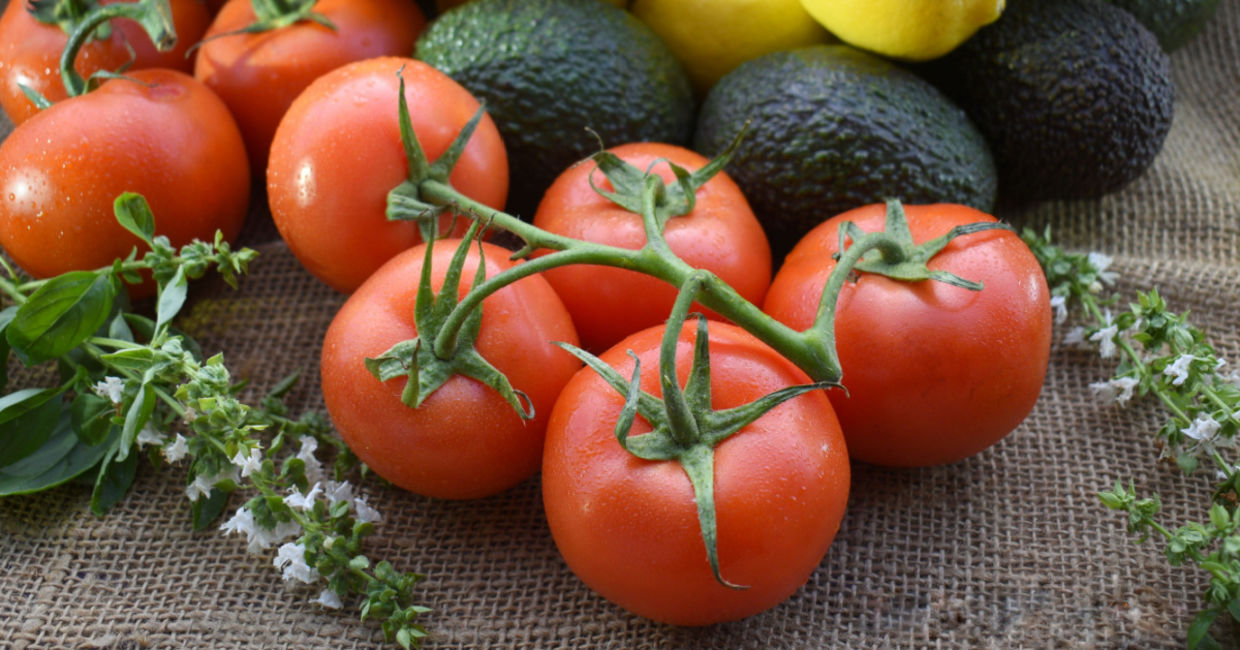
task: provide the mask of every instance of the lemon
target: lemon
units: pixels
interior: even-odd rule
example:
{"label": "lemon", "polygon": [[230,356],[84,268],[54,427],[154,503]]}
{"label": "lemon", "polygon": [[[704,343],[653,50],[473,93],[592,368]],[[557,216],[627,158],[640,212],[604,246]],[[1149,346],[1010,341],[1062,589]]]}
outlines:
{"label": "lemon", "polygon": [[911,61],[924,61],[944,55],[966,40],[980,28],[996,20],[1004,10],[1005,0],[799,0],[804,8],[823,26],[842,41],[887,57]]}
{"label": "lemon", "polygon": [[702,96],[723,76],[741,63],[770,52],[830,42],[831,37],[796,0],[633,0],[629,9],[662,39],[685,68],[698,95]]}

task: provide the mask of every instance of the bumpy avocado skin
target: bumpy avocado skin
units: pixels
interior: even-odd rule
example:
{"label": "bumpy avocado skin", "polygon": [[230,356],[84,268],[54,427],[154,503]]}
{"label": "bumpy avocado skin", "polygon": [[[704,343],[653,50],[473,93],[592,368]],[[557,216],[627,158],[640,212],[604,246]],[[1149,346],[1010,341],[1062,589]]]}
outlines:
{"label": "bumpy avocado skin", "polygon": [[954,52],[924,68],[925,75],[963,106],[988,139],[999,169],[1001,201],[1005,204],[1020,204],[1043,200],[1091,198],[1111,193],[1129,184],[1148,168],[1161,149],[1173,117],[1174,91],[1168,58],[1151,32],[1125,11],[1100,0],[1022,0],[1011,2],[999,21],[983,29]]}
{"label": "bumpy avocado skin", "polygon": [[1142,24],[1155,34],[1164,50],[1170,53],[1180,48],[1196,37],[1200,30],[1213,16],[1219,4],[1218,0],[1110,0],[1111,3],[1124,9],[1135,16]]}
{"label": "bumpy avocado skin", "polygon": [[416,44],[414,56],[447,74],[482,100],[502,135],[509,155],[511,181],[508,208],[524,217],[531,217],[545,189],[567,167],[604,146],[647,140],[687,145],[691,136],[695,103],[686,73],[663,43],[648,28],[629,13],[601,0],[475,0],[443,13],[427,29]]}
{"label": "bumpy avocado skin", "polygon": [[746,135],[725,170],[738,182],[768,233],[776,256],[786,252],[804,233],[831,216],[855,207],[892,198],[911,203],[959,202],[989,212],[996,198],[996,176],[992,157],[980,132],[970,122],[964,112],[928,83],[899,66],[846,45],[824,45],[767,55],[743,64],[720,81],[708,94],[700,111],[693,146],[706,156],[723,151],[747,122]]}

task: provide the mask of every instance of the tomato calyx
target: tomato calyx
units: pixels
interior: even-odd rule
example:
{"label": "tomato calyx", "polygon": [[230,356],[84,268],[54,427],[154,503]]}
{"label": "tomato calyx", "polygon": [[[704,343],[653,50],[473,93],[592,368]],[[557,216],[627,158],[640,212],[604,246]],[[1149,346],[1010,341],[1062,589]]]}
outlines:
{"label": "tomato calyx", "polygon": [[408,169],[407,178],[390,191],[387,197],[386,218],[391,221],[416,221],[423,239],[428,242],[439,237],[439,216],[450,210],[451,205],[431,203],[422,198],[422,183],[429,181],[436,181],[447,185],[452,171],[485,113],[484,107],[480,107],[465,125],[442,155],[433,164],[429,161],[414,132],[405,94],[405,83],[402,68],[396,72],[399,80],[398,113],[399,126]]}
{"label": "tomato calyx", "polygon": [[[87,11],[73,26],[59,63],[62,79],[69,98],[88,93],[103,80],[120,77],[124,67],[118,71],[97,71],[88,78],[84,78],[77,72],[74,63],[78,53],[88,40],[112,19],[121,18],[133,20],[141,26],[158,50],[166,51],[174,47],[177,41],[169,0],[135,0],[137,1],[95,6]],[[21,89],[41,110],[52,104],[32,89],[22,85]]]}
{"label": "tomato calyx", "polygon": [[692,173],[666,159],[657,159],[645,171],[623,160],[613,153],[602,149],[591,156],[596,165],[596,171],[601,171],[613,187],[610,191],[595,185],[593,171],[588,180],[595,192],[632,213],[642,214],[644,208],[647,178],[653,176],[653,168],[661,162],[666,163],[676,177],[674,182],[656,185],[653,200],[653,215],[660,233],[670,218],[689,214],[694,209],[696,202],[696,192],[720,172],[730,159],[742,140],[744,133],[744,128],[726,149],[706,164]]}
{"label": "tomato calyx", "polygon": [[235,35],[260,33],[290,26],[303,21],[311,21],[333,31],[337,29],[334,23],[326,16],[313,10],[317,0],[251,0],[251,5],[256,18],[254,22],[239,29],[213,35],[195,44],[189,51],[193,51],[208,41]]}
{"label": "tomato calyx", "polygon": [[[532,401],[521,391],[514,388],[507,377],[482,356],[474,345],[481,327],[482,311],[481,306],[471,310],[460,327],[452,331],[446,350],[434,345],[450,316],[457,306],[462,273],[469,247],[475,243],[481,226],[474,222],[456,250],[439,293],[435,293],[431,285],[434,239],[428,239],[415,302],[414,317],[418,337],[397,343],[377,357],[363,359],[369,372],[382,382],[402,377],[407,380],[401,396],[402,403],[413,408],[420,406],[431,394],[456,374],[473,378],[494,389],[524,419],[533,419],[535,415]],[[473,279],[474,286],[485,279],[485,259],[479,251],[479,268]]]}
{"label": "tomato calyx", "polygon": [[[929,269],[927,263],[954,239],[964,235],[994,229],[1012,230],[1011,226],[998,222],[979,222],[956,226],[943,235],[919,245],[914,243],[902,205],[898,200],[887,200],[885,232],[888,237],[877,243],[875,247],[866,251],[853,267],[857,271],[880,274],[895,279],[913,282],[932,279],[954,286],[977,291],[983,288],[982,283],[968,280],[947,271]],[[845,222],[839,230],[841,252],[834,255],[835,260],[840,260],[847,238],[857,242],[868,234],[852,222]]]}
{"label": "tomato calyx", "polygon": [[[692,314],[697,320],[692,362],[684,388],[679,387],[676,365],[676,348],[690,308],[710,274],[699,271],[692,274],[681,288],[661,341],[659,367],[661,398],[640,390],[641,365],[635,353],[628,351],[636,363],[631,378],[627,380],[599,358],[584,350],[564,343],[557,344],[585,363],[626,399],[615,426],[616,438],[621,447],[638,458],[651,461],[675,461],[681,465],[693,489],[701,536],[713,576],[721,585],[734,589],[747,589],[722,577],[719,564],[714,485],[714,450],[716,446],[783,402],[808,392],[830,386],[829,381],[785,387],[741,406],[715,411],[712,406],[708,321],[700,314]],[[653,428],[650,432],[635,436],[629,436],[638,414]]]}
{"label": "tomato calyx", "polygon": [[[67,34],[73,33],[74,29],[89,12],[99,5],[95,0],[28,0],[26,7],[29,14],[39,22],[50,25],[56,25]],[[110,32],[109,26],[105,24],[96,29],[95,34],[97,38],[106,38]]]}

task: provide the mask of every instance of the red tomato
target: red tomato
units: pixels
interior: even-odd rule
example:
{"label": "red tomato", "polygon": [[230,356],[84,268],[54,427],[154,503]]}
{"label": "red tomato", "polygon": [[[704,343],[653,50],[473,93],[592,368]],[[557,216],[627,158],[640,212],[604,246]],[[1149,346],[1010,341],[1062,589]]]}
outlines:
{"label": "red tomato", "polygon": [[[418,336],[413,316],[425,245],[406,250],[379,269],[346,301],[326,332],[321,359],[322,391],[329,414],[345,443],[376,473],[400,487],[427,496],[454,499],[475,498],[497,493],[531,476],[539,468],[546,422],[555,398],[580,364],[551,341],[577,342],[570,318],[552,289],[537,275],[519,280],[485,299],[476,350],[509,378],[513,387],[527,394],[535,411],[534,420],[523,420],[496,391],[471,378],[453,376],[414,410],[400,401],[405,379],[380,382],[365,369],[363,359],[377,357],[397,343]],[[438,292],[458,240],[440,240],[435,244],[432,285]],[[488,278],[512,266],[507,250],[484,243]],[[465,294],[479,261],[476,245],[465,262],[461,294]]]}
{"label": "red tomato", "polygon": [[[402,67],[412,125],[430,161],[441,155],[479,107],[478,101],[460,85],[428,65],[408,58],[385,57],[345,65],[317,80],[294,102],[276,135],[267,175],[268,198],[274,223],[294,254],[311,273],[340,292],[352,291],[389,258],[421,241],[416,223],[386,221],[386,195],[409,174],[398,126],[399,71]],[[484,116],[451,175],[452,185],[469,197],[499,209],[506,199],[508,175],[506,151],[493,121]]]}
{"label": "red tomato", "polygon": [[250,0],[230,0],[221,9],[207,31],[207,40],[198,51],[194,74],[222,97],[233,113],[244,136],[255,174],[260,175],[266,167],[271,142],[281,118],[295,98],[316,78],[346,63],[386,55],[410,55],[417,37],[425,27],[426,19],[420,8],[410,0],[318,0],[312,9],[335,24],[335,31],[308,19],[282,28],[256,33],[211,37],[236,31],[256,21]]}
{"label": "red tomato", "polygon": [[157,234],[166,235],[176,247],[196,239],[211,240],[218,228],[229,241],[237,235],[247,213],[251,184],[243,143],[227,108],[209,89],[184,73],[161,68],[129,72],[131,79],[111,79],[92,92],[59,102],[19,126],[0,145],[0,243],[17,264],[36,277],[47,277],[75,269],[87,269],[110,265],[115,258],[126,256],[141,241],[116,222],[113,201],[126,190],[141,193],[148,201],[155,217]]}
{"label": "red tomato", "polygon": [[[24,83],[54,103],[67,97],[60,74],[59,60],[69,37],[60,27],[39,22],[28,13],[25,0],[11,0],[0,19],[0,105],[14,124],[19,124],[36,113],[37,109],[18,87]],[[75,67],[84,78],[99,70],[115,71],[133,59],[130,71],[148,68],[168,68],[191,72],[194,60],[185,54],[200,39],[211,20],[201,0],[171,0],[173,23],[178,38],[174,49],[160,53],[139,25],[132,20],[120,19],[111,21],[113,31],[107,40],[88,40],[75,60]],[[101,0],[100,4],[112,4],[122,0]]]}
{"label": "red tomato", "polygon": [[[714,475],[720,572],[725,580],[750,587],[740,591],[719,584],[711,572],[700,530],[692,487],[678,462],[642,460],[622,448],[613,433],[624,399],[596,373],[587,367],[574,375],[557,400],[548,426],[542,473],[544,507],[553,537],[568,566],[597,593],[637,615],[678,625],[700,625],[742,618],[775,606],[799,588],[820,563],[838,530],[849,494],[850,468],[844,440],[828,399],[821,391],[808,392],[775,408],[715,447]],[[713,404],[717,410],[742,405],[777,389],[809,382],[803,372],[745,331],[726,323],[709,324]],[[625,350],[633,350],[641,360],[643,390],[660,396],[657,372],[663,325],[630,336],[599,357],[628,379],[635,364]],[[690,369],[694,322],[683,328],[677,351],[677,366],[682,386]],[[631,433],[634,437],[651,429],[639,415]]]}
{"label": "red tomato", "polygon": [[[664,234],[672,251],[690,265],[715,273],[749,301],[760,305],[771,279],[771,256],[767,238],[738,186],[722,171],[697,191],[695,208],[689,214],[669,219]],[[585,348],[596,351],[606,349],[627,335],[667,320],[678,289],[650,276],[623,269],[585,265],[573,265],[546,271],[545,275],[570,310]],[[647,242],[640,215],[629,212],[596,192],[590,185],[591,176],[598,187],[609,191],[613,188],[591,159],[568,168],[547,190],[532,221],[536,226],[565,236],[637,250]],[[632,143],[609,149],[617,156],[644,171],[662,157],[692,172],[709,162],[703,156],[679,146],[652,143]],[[666,163],[658,163],[653,169],[666,183],[675,179]],[[695,310],[717,317],[699,305]]]}
{"label": "red tomato", "polygon": [[[846,391],[829,391],[853,458],[882,465],[923,466],[953,462],[985,450],[1012,431],[1031,412],[1041,390],[1048,361],[1052,319],[1046,280],[1036,259],[1016,234],[1005,230],[989,230],[956,238],[927,264],[932,269],[942,269],[985,285],[977,292],[936,281],[904,282],[865,272],[842,288],[836,311],[836,340]],[[808,233],[792,250],[773,281],[763,310],[793,328],[804,329],[812,322],[826,278],[835,265],[831,256],[838,250],[838,225],[850,220],[866,231],[883,230],[886,206],[873,204],[835,216]],[[995,220],[992,216],[961,205],[904,206],[914,240],[919,243],[941,235],[956,225]]]}

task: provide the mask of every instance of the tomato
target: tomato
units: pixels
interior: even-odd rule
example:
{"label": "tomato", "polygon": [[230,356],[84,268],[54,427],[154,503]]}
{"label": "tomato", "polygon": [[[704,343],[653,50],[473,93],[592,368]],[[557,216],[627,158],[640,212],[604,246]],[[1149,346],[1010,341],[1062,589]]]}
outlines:
{"label": "tomato", "polygon": [[[546,423],[555,397],[580,364],[551,341],[577,342],[570,318],[551,287],[537,274],[510,284],[483,300],[481,326],[475,346],[479,353],[508,377],[514,387],[528,395],[535,417],[524,421],[496,391],[471,378],[453,376],[414,410],[401,402],[405,378],[380,382],[365,369],[363,359],[378,357],[396,343],[418,336],[413,314],[425,252],[424,244],[405,251],[380,268],[347,300],[328,327],[321,353],[322,391],[328,412],[343,440],[366,465],[397,486],[427,496],[452,499],[476,498],[499,492],[531,476],[539,467]],[[439,291],[457,240],[439,240],[434,249],[432,286]],[[506,249],[483,243],[488,278],[513,265]],[[461,295],[465,293],[479,262],[477,247],[473,246],[464,267]]]}
{"label": "tomato", "polygon": [[[312,274],[339,291],[351,292],[390,257],[422,241],[415,222],[389,222],[385,215],[387,193],[405,179],[408,172],[398,124],[399,69],[403,71],[412,125],[430,161],[440,156],[481,104],[454,80],[423,63],[407,58],[386,57],[345,65],[317,80],[293,103],[275,136],[267,177],[268,200],[276,227],[297,258]],[[449,179],[464,194],[494,208],[502,207],[507,195],[508,172],[506,150],[491,118],[483,117]]]}
{"label": "tomato", "polygon": [[227,108],[210,90],[186,74],[164,68],[129,72],[131,79],[112,79],[90,93],[61,101],[21,124],[0,145],[0,244],[19,266],[36,277],[48,277],[75,269],[88,269],[110,265],[115,258],[126,256],[141,241],[115,221],[113,201],[126,190],[146,197],[155,217],[157,234],[166,235],[176,247],[196,239],[211,240],[218,228],[229,241],[236,237],[247,214],[251,184],[243,143]]}
{"label": "tomato", "polygon": [[236,31],[254,22],[255,17],[250,0],[230,0],[221,9],[207,31],[207,40],[198,51],[194,74],[222,97],[233,113],[244,136],[255,174],[259,176],[266,167],[271,142],[281,118],[295,98],[316,78],[346,63],[386,55],[410,55],[416,39],[426,25],[425,15],[412,0],[318,0],[312,10],[330,20],[336,29],[332,30],[311,20],[303,20],[288,26],[263,32],[214,37]]}
{"label": "tomato", "polygon": [[[19,88],[23,83],[54,103],[67,97],[60,73],[59,60],[69,37],[59,26],[40,23],[26,9],[27,1],[12,0],[0,18],[0,105],[14,124],[20,124],[36,113],[37,109]],[[84,78],[99,70],[116,71],[133,59],[128,71],[150,68],[168,68],[191,72],[194,61],[186,53],[202,36],[211,19],[201,0],[171,0],[173,25],[178,37],[175,47],[165,52],[159,52],[139,25],[132,20],[120,19],[111,21],[112,32],[106,40],[88,40],[76,58],[75,67]],[[100,4],[112,4],[121,0],[102,0]]]}
{"label": "tomato", "polygon": [[[840,294],[835,317],[836,341],[846,391],[830,391],[830,397],[842,424],[851,455],[858,460],[891,466],[925,466],[952,462],[976,454],[1005,437],[1029,414],[1039,396],[1048,362],[1052,319],[1047,283],[1036,259],[1016,234],[1006,230],[989,230],[958,237],[927,263],[930,269],[942,269],[985,286],[977,292],[936,281],[906,282],[862,272],[855,282],[846,282]],[[872,204],[835,216],[805,235],[787,257],[767,295],[763,310],[793,328],[804,329],[811,323],[838,244],[838,225],[850,220],[866,231],[883,230],[886,207]],[[996,220],[989,215],[961,205],[904,206],[915,243],[941,236],[956,225]]]}
{"label": "tomato", "polygon": [[[624,398],[589,367],[578,372],[563,390],[549,419],[542,471],[543,498],[549,526],[558,549],[573,572],[601,596],[640,616],[679,625],[700,625],[742,618],[776,606],[804,584],[827,552],[842,519],[849,491],[850,469],[845,443],[829,402],[822,391],[812,391],[781,404],[715,447],[714,482],[720,576],[747,589],[738,590],[719,584],[708,563],[690,481],[677,461],[644,461],[619,446],[614,430]],[[783,387],[808,383],[806,375],[760,341],[731,324],[709,324],[713,405],[717,410],[742,405]],[[642,389],[660,396],[657,369],[663,325],[631,335],[599,357],[628,379],[635,364],[626,351],[632,349],[640,360]],[[690,369],[694,323],[682,329],[677,350],[677,368],[682,386]],[[635,437],[651,429],[639,415],[630,434]]]}
{"label": "tomato", "polygon": [[[766,236],[738,186],[722,171],[697,190],[695,208],[688,214],[670,218],[663,233],[672,251],[691,266],[712,271],[750,302],[761,304],[771,278],[771,255]],[[601,351],[628,335],[667,320],[678,289],[658,279],[629,270],[588,265],[573,265],[545,271],[546,277],[567,305],[586,349]],[[533,225],[564,236],[636,250],[647,243],[642,218],[595,192],[590,181],[609,192],[613,188],[592,160],[585,160],[564,171],[547,190],[534,216]],[[650,167],[667,183],[675,178],[670,168],[657,160],[666,159],[692,172],[707,164],[707,158],[682,147],[656,143],[629,143],[608,150],[639,169]],[[694,308],[715,317],[698,305]]]}

